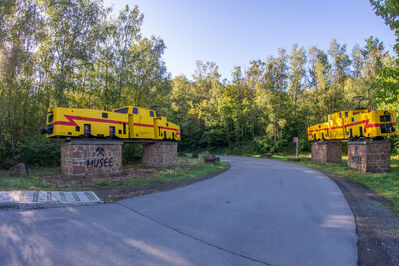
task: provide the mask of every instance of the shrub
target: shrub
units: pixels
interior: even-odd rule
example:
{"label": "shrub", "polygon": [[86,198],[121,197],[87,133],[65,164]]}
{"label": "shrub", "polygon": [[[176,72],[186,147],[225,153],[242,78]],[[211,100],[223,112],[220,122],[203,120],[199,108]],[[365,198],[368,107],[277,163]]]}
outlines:
{"label": "shrub", "polygon": [[127,164],[132,163],[137,161],[142,157],[143,153],[143,148],[142,144],[130,143],[126,143],[122,145],[122,156],[123,164]]}
{"label": "shrub", "polygon": [[[60,164],[60,150],[57,146],[57,140],[52,139],[48,139],[40,135],[29,137],[29,138],[23,142],[19,142],[17,145],[17,155],[18,160],[23,162],[29,165],[34,165],[36,164],[42,166],[55,166]],[[59,144],[64,141],[59,141],[58,145]]]}

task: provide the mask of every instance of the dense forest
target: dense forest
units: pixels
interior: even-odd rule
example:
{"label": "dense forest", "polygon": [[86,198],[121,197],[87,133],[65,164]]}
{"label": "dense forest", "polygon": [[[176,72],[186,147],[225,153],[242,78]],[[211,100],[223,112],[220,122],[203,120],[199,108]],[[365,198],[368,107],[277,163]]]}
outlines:
{"label": "dense forest", "polygon": [[[182,127],[181,150],[205,149],[220,152],[236,152],[242,150],[259,153],[286,152],[292,148],[292,137],[299,136],[301,150],[309,150],[306,128],[310,125],[324,121],[329,113],[354,107],[353,97],[359,95],[372,99],[368,107],[380,109],[395,109],[399,115],[399,43],[397,38],[394,55],[389,54],[384,44],[376,37],[371,36],[354,47],[348,47],[333,39],[328,50],[294,44],[289,50],[280,49],[277,55],[249,61],[247,68],[235,67],[229,79],[221,79],[216,62],[197,62],[197,68],[191,77],[179,76],[172,78],[166,68],[163,56],[166,46],[162,38],[143,36],[141,30],[144,17],[137,6],[130,8],[126,6],[116,17],[100,1],[88,0],[2,0],[0,7],[0,166],[6,167],[19,160],[43,164],[57,161],[58,155],[54,140],[46,140],[39,132],[45,124],[45,115],[48,109],[57,106],[80,107],[108,110],[125,105],[135,105],[154,109]],[[375,11],[395,33],[399,38],[398,5],[396,0],[375,1],[371,0],[371,4]],[[398,140],[394,137],[393,144],[399,149]]]}

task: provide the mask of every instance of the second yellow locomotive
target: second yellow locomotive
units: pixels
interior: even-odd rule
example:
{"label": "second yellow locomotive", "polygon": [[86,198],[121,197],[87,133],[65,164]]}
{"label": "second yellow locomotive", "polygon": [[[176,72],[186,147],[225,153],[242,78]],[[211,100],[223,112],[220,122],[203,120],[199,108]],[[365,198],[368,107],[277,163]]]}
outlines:
{"label": "second yellow locomotive", "polygon": [[338,112],[328,115],[328,120],[327,122],[315,125],[308,128],[308,138],[310,141],[325,140],[338,140],[362,138],[379,138],[396,134],[396,120],[394,111],[376,111],[368,109],[363,109],[361,110],[350,110]]}
{"label": "second yellow locomotive", "polygon": [[84,137],[107,138],[132,139],[165,140],[172,140],[179,141],[181,138],[179,126],[166,120],[166,117],[158,116],[155,110],[131,106],[127,106],[122,108],[116,109],[111,112],[91,109],[71,108],[65,108],[57,107],[47,113],[46,126],[42,131],[48,138],[55,137]]}

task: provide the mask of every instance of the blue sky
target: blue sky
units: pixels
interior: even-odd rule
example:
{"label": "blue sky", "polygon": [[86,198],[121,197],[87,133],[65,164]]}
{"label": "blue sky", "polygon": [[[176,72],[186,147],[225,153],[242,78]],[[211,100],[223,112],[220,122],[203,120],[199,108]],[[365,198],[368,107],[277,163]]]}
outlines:
{"label": "blue sky", "polygon": [[371,6],[367,0],[286,0],[282,1],[272,0],[212,0],[103,0],[106,7],[113,6],[114,12],[121,10],[126,4],[130,6],[137,5],[145,17],[142,29],[144,36],[156,35],[163,39],[167,47],[164,57],[168,70],[173,76],[183,74],[190,78],[194,72],[196,60],[213,61],[218,65],[223,78],[229,78],[235,65],[245,67],[249,66],[249,61],[259,59],[265,60],[269,55],[277,55],[278,48],[284,48],[289,51],[295,42],[307,49],[313,45],[321,49],[328,50],[331,39],[337,39],[338,43],[347,44],[349,53],[355,44],[363,45],[366,38],[372,35],[384,42],[385,46],[391,53],[395,38],[393,32],[384,24],[382,19],[374,14]]}

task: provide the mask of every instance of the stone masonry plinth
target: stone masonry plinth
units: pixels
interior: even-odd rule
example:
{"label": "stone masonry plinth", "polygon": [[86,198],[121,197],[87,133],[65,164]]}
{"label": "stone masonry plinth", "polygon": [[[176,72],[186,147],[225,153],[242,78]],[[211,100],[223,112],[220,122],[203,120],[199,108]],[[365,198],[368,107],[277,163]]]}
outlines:
{"label": "stone masonry plinth", "polygon": [[62,174],[68,176],[104,175],[110,175],[122,173],[122,142],[116,141],[106,141],[90,140],[80,141],[75,140],[61,145],[61,164]]}
{"label": "stone masonry plinth", "polygon": [[161,143],[148,144],[143,146],[143,156],[141,159],[141,161],[145,166],[157,168],[163,168],[177,165],[177,143],[173,142],[159,142]]}
{"label": "stone masonry plinth", "polygon": [[312,143],[311,158],[312,161],[324,162],[335,163],[342,163],[342,144],[341,142],[331,141],[324,141],[320,142]]}
{"label": "stone masonry plinth", "polygon": [[348,142],[348,166],[357,170],[364,173],[383,173],[390,172],[390,158],[391,148],[389,140],[378,140],[376,141],[352,141]]}

